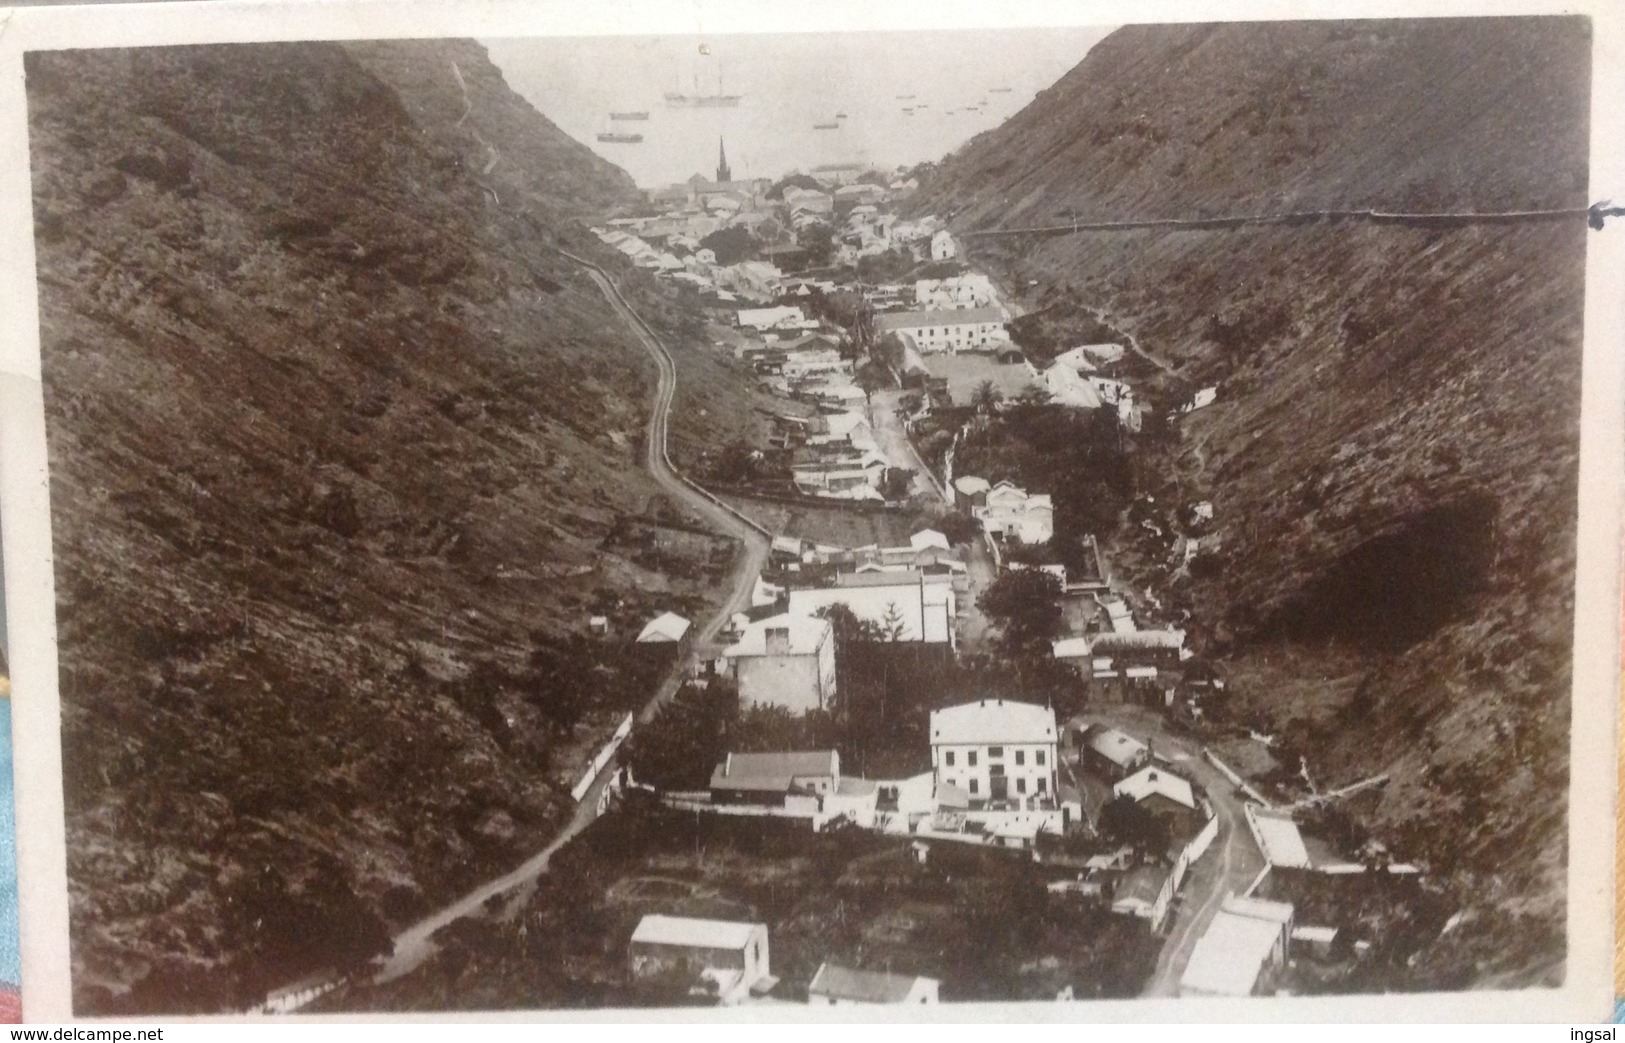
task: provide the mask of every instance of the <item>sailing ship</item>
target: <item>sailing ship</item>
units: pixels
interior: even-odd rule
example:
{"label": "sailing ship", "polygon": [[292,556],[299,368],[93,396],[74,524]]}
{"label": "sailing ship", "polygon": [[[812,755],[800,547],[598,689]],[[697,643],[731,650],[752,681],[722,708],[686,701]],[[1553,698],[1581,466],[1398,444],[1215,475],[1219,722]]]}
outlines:
{"label": "sailing ship", "polygon": [[840,125],[838,120],[834,122],[823,122],[814,124],[812,129],[819,130],[839,129]]}
{"label": "sailing ship", "polygon": [[596,134],[596,139],[600,142],[622,144],[634,144],[643,142],[643,135],[640,133],[618,130],[611,124],[606,123],[605,128]]}
{"label": "sailing ship", "polygon": [[720,107],[737,107],[744,96],[724,93],[722,73],[719,65],[717,74],[716,89],[713,93],[701,93],[698,72],[693,76],[693,93],[684,93],[679,89],[665,92],[664,99],[669,107],[715,108]]}
{"label": "sailing ship", "polygon": [[610,112],[610,119],[613,121],[647,121],[649,118],[649,111],[626,111],[624,112]]}

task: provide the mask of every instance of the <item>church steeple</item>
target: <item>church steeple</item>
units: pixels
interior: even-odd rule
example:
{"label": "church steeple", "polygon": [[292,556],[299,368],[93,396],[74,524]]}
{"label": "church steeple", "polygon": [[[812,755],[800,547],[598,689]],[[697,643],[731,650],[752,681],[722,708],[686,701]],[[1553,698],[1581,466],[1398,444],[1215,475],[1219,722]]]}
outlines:
{"label": "church steeple", "polygon": [[727,183],[731,181],[731,172],[727,160],[723,141],[719,136],[719,159],[716,179],[718,183]]}

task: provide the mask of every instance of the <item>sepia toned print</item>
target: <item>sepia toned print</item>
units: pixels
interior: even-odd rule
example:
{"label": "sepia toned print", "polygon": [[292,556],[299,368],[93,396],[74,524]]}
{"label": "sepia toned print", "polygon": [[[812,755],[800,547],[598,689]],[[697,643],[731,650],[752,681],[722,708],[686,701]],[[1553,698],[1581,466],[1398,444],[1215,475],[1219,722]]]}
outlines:
{"label": "sepia toned print", "polygon": [[1557,987],[1566,978],[1567,838],[1591,24],[1578,17],[1155,26],[918,35],[913,50],[882,34],[252,44],[31,52],[25,61],[55,561],[74,1007],[82,1015],[1059,1001]]}

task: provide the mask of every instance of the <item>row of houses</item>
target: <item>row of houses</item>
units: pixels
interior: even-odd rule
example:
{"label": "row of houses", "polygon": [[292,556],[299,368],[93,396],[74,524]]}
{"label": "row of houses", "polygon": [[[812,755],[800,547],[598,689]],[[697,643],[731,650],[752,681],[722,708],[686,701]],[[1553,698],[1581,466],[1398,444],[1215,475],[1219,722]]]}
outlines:
{"label": "row of houses", "polygon": [[993,697],[931,712],[929,724],[930,771],[904,779],[874,780],[844,776],[835,750],[732,753],[714,767],[704,799],[685,794],[669,797],[680,806],[726,811],[756,809],[761,813],[803,817],[818,825],[840,819],[883,832],[968,839],[1013,847],[1032,847],[1039,833],[1061,834],[1081,817],[1081,805],[1065,796],[1060,785],[1057,722],[1050,708]]}

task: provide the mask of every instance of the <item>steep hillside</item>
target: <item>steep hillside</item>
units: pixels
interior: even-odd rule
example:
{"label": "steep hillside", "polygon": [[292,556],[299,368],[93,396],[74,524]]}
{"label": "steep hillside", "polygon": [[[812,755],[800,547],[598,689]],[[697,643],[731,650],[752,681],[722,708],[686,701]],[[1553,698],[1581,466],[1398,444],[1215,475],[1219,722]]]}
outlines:
{"label": "steep hillside", "polygon": [[[629,182],[509,95],[475,44],[438,42],[394,45],[267,45],[31,54],[27,67],[56,559],[76,1003],[82,1012],[218,1010],[342,955],[377,944],[379,933],[539,846],[567,813],[571,774],[619,709],[649,692],[616,648],[657,607],[700,611],[727,567],[730,545],[688,528],[638,466],[654,369],[587,280],[554,247],[601,257],[596,239],[571,218],[623,198]],[[601,648],[564,642],[594,612],[608,612],[620,635]]]}
{"label": "steep hillside", "polygon": [[629,175],[575,140],[541,116],[508,85],[481,45],[471,40],[355,41],[343,47],[362,67],[395,90],[411,120],[438,143],[458,151],[462,163],[479,174],[505,204],[536,202],[554,212],[591,218],[618,204],[641,204],[644,199]]}
{"label": "steep hillside", "polygon": [[[1164,409],[1195,386],[1218,385],[1218,402],[1177,422],[1174,444],[1141,482],[1163,506],[1212,499],[1217,523],[1188,578],[1119,559],[1136,580],[1156,583],[1171,610],[1189,609],[1197,643],[1229,660],[1239,711],[1304,756],[1323,785],[1390,771],[1392,782],[1348,808],[1406,856],[1426,861],[1458,925],[1420,924],[1421,943],[1380,984],[1412,988],[1545,983],[1562,978],[1569,698],[1585,223],[1569,219],[1439,227],[1319,221],[1296,226],[967,239],[973,257],[1030,296],[1061,343],[1107,324],[1171,369],[1146,385]],[[1355,207],[1483,211],[1585,206],[1590,24],[1580,18],[1126,28],[1111,36],[1023,112],[946,160],[920,193],[919,210],[952,213],[959,231],[1065,222]]]}
{"label": "steep hillside", "polygon": [[1405,210],[1540,208],[1565,205],[1584,195],[1586,183],[1586,96],[1589,25],[1585,19],[1479,18],[1433,20],[1124,27],[1095,46],[1080,64],[1015,116],[946,159],[918,197],[917,210],[955,214],[957,227],[1025,227],[1072,219],[1176,218],[1360,206]]}

